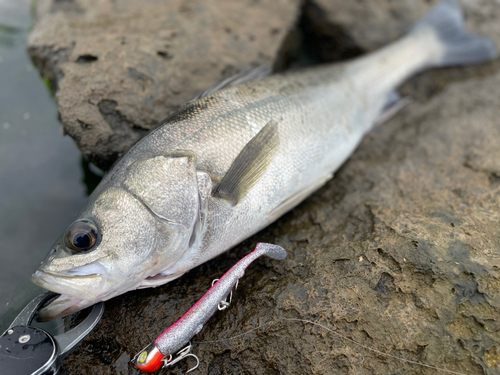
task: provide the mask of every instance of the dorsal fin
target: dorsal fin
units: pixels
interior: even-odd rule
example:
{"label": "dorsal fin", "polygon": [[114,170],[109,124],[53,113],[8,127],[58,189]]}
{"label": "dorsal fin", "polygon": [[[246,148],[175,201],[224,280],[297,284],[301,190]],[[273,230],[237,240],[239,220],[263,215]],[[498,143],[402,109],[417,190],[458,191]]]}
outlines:
{"label": "dorsal fin", "polygon": [[196,96],[191,100],[187,103],[190,103],[213,93],[227,87],[233,86],[247,82],[260,79],[269,76],[272,72],[271,68],[267,65],[263,65],[258,67],[245,70],[232,76],[225,79],[219,81],[214,85],[208,89],[202,92]]}
{"label": "dorsal fin", "polygon": [[242,150],[236,158],[222,179],[215,191],[214,196],[227,200],[234,204],[238,203],[248,192],[265,172],[273,158],[279,146],[279,140],[278,123],[272,119],[264,127]]}

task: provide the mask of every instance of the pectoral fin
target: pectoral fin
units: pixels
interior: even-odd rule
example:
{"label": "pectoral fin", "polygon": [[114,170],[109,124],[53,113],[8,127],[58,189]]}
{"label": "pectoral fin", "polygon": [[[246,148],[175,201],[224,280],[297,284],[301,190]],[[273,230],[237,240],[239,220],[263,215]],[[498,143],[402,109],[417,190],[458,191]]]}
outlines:
{"label": "pectoral fin", "polygon": [[230,201],[232,204],[236,204],[246,195],[268,168],[279,146],[279,142],[278,123],[272,119],[243,149],[234,161],[222,179],[215,191],[214,196]]}

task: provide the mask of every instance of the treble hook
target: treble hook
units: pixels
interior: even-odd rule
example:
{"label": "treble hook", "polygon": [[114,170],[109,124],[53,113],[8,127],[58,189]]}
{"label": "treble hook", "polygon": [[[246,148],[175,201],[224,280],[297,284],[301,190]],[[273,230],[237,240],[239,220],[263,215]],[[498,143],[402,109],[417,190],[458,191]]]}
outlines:
{"label": "treble hook", "polygon": [[[232,300],[233,289],[232,288],[229,297],[229,301],[227,301],[227,297],[226,296],[226,300],[221,300],[218,305],[218,310],[222,311],[229,307]],[[239,280],[238,278],[234,287],[234,290],[236,290],[238,286]],[[212,288],[214,285],[219,279],[214,279],[212,282]]]}
{"label": "treble hook", "polygon": [[198,357],[194,354],[190,353],[192,346],[190,341],[189,344],[184,348],[177,353],[177,357],[174,359],[172,355],[170,353],[168,357],[163,360],[164,362],[164,368],[166,368],[173,365],[182,360],[190,356],[195,358],[197,362],[197,364],[186,372],[186,374],[196,369],[199,365],[199,361]]}

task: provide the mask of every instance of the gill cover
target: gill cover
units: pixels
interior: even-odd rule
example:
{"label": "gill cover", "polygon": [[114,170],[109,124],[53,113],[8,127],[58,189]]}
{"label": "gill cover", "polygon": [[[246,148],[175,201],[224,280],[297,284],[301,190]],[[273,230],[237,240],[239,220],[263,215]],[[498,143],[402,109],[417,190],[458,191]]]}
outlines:
{"label": "gill cover", "polygon": [[196,155],[188,151],[179,151],[174,153],[162,155],[138,161],[128,167],[122,183],[125,190],[137,199],[155,217],[169,227],[170,237],[169,249],[157,249],[165,254],[166,259],[160,259],[157,266],[152,274],[162,271],[178,259],[186,250],[199,217],[200,206],[198,188],[196,168]]}
{"label": "gill cover", "polygon": [[193,153],[181,151],[170,155],[163,155],[138,161],[129,166],[123,183],[124,187],[128,191],[146,206],[155,216],[168,223],[182,226],[187,229],[193,226],[198,216],[199,206],[196,173],[196,157]]}

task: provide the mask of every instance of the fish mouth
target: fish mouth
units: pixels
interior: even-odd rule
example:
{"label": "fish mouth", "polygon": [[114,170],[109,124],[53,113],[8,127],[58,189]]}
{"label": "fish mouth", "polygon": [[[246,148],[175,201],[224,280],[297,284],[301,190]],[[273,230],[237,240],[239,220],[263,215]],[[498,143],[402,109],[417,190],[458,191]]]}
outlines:
{"label": "fish mouth", "polygon": [[104,279],[102,275],[98,274],[80,275],[66,272],[62,273],[56,273],[38,270],[32,275],[32,282],[44,288],[61,295],[50,302],[50,303],[39,310],[37,320],[43,322],[66,316],[79,311],[98,302],[100,300],[98,292],[100,291]]}
{"label": "fish mouth", "polygon": [[60,296],[51,301],[47,306],[45,306],[38,311],[37,321],[41,322],[45,322],[49,321],[69,315],[84,309],[96,303],[96,301],[92,301],[84,300],[80,298],[72,296],[64,295],[60,295]]}
{"label": "fish mouth", "polygon": [[66,295],[81,299],[93,301],[99,299],[101,293],[100,292],[104,283],[104,278],[102,274],[75,275],[67,273],[56,273],[47,271],[37,270],[32,276],[32,282],[48,290],[62,295]]}

